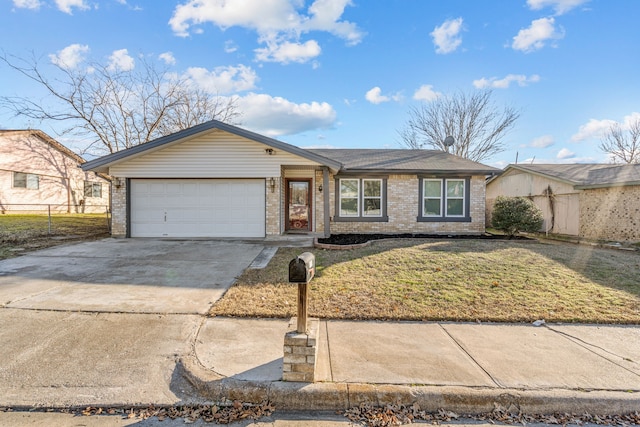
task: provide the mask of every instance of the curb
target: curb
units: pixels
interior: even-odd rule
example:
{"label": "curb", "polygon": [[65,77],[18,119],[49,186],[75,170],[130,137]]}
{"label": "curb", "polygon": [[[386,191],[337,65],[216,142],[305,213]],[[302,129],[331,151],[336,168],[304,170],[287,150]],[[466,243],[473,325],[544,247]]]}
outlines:
{"label": "curb", "polygon": [[417,403],[423,411],[436,412],[442,409],[466,415],[477,415],[491,412],[497,408],[503,408],[513,413],[536,414],[571,413],[579,414],[616,415],[634,413],[640,406],[640,393],[617,391],[594,391],[555,389],[533,390],[490,388],[479,388],[460,386],[417,386],[382,384],[344,383],[306,383],[275,381],[244,381],[223,377],[204,367],[192,355],[180,360],[178,364],[183,375],[194,387],[201,396],[212,401],[238,400],[243,402],[256,404],[268,401],[279,410],[296,411],[329,411],[346,410],[361,404],[380,406],[391,404],[411,405]]}

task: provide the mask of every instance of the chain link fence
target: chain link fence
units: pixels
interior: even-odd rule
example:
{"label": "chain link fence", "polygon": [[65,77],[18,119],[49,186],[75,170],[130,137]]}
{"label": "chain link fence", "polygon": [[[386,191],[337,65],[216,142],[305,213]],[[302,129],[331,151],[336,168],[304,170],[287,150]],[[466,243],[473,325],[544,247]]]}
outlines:
{"label": "chain link fence", "polygon": [[50,238],[79,238],[107,234],[111,232],[111,218],[109,207],[105,205],[98,206],[43,204],[0,204],[0,243],[22,243],[33,239]]}

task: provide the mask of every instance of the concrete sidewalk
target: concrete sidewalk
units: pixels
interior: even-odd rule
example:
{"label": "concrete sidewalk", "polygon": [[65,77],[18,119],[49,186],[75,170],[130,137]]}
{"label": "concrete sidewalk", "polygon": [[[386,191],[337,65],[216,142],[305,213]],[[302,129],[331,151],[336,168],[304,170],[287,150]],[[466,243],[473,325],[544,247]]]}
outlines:
{"label": "concrete sidewalk", "polygon": [[205,321],[196,339],[195,354],[182,360],[186,376],[205,397],[214,399],[223,397],[257,402],[268,399],[282,410],[324,410],[345,409],[364,402],[376,404],[397,403],[419,403],[422,409],[436,411],[441,408],[467,414],[491,412],[496,406],[531,413],[571,412],[578,413],[621,414],[638,411],[640,407],[640,327],[599,325],[527,325],[396,322],[321,321],[316,384],[282,382],[283,341],[289,320],[212,318]]}

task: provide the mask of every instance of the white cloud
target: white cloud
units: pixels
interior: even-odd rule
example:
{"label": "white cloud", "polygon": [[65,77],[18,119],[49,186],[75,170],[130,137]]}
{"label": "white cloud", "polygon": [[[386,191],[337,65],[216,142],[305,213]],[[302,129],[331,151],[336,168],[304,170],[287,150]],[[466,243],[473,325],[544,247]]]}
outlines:
{"label": "white cloud", "polygon": [[526,52],[531,52],[542,48],[548,40],[554,40],[563,38],[565,34],[561,31],[555,29],[555,20],[552,16],[548,18],[542,18],[532,21],[530,27],[525,29],[521,29],[516,36],[513,37],[512,49],[519,50]]}
{"label": "white cloud", "polygon": [[227,53],[232,53],[238,50],[238,46],[236,45],[234,41],[230,40],[226,40],[224,44],[224,51]]}
{"label": "white cloud", "polygon": [[289,42],[287,41],[280,43],[273,41],[267,42],[267,47],[255,49],[256,57],[257,61],[272,62],[277,62],[285,64],[292,62],[303,63],[320,55],[321,49],[318,43],[314,40],[310,40],[304,43]]}
{"label": "white cloud", "polygon": [[59,10],[63,12],[72,15],[72,8],[76,8],[80,10],[85,10],[89,9],[89,7],[84,0],[54,0]]}
{"label": "white cloud", "polygon": [[112,71],[128,71],[132,70],[135,66],[134,58],[129,55],[127,49],[120,49],[113,52],[109,57],[109,63],[107,68]]}
{"label": "white cloud", "polygon": [[436,47],[436,53],[443,54],[451,53],[458,48],[462,41],[460,34],[463,28],[463,19],[461,18],[447,20],[441,25],[436,27],[430,34],[433,38],[433,42]]}
{"label": "white cloud", "polygon": [[592,138],[598,138],[616,122],[613,120],[606,119],[602,120],[590,119],[589,122],[581,126],[576,134],[574,134],[571,138],[572,141],[577,142],[587,139]]}
{"label": "white cloud", "polygon": [[224,1],[212,0],[188,0],[185,4],[177,5],[169,24],[176,35],[184,37],[199,30],[193,26],[211,23],[223,30],[235,26],[251,29],[257,31],[259,43],[272,43],[264,49],[257,49],[258,59],[275,61],[280,57],[289,62],[305,62],[300,59],[317,56],[320,50],[316,41],[300,42],[300,35],[315,31],[329,32],[345,40],[349,46],[358,44],[365,34],[352,22],[341,20],[345,7],[351,4],[351,0],[315,0],[306,11],[301,10],[306,2],[297,0],[228,0]]}
{"label": "white cloud", "polygon": [[164,62],[168,65],[174,65],[176,64],[176,60],[172,52],[168,51],[168,52],[161,53],[158,58]]}
{"label": "white cloud", "polygon": [[537,83],[540,79],[539,75],[534,74],[528,77],[525,75],[510,74],[505,77],[501,79],[494,77],[488,78],[483,78],[473,81],[473,86],[479,89],[492,88],[505,89],[509,87],[513,82],[517,83],[520,87],[526,86],[530,83]]}
{"label": "white cloud", "polygon": [[546,7],[552,7],[557,15],[561,15],[579,6],[588,2],[590,0],[527,0],[527,5],[533,10],[540,10]]}
{"label": "white cloud", "polygon": [[430,102],[433,101],[442,95],[440,92],[434,91],[432,85],[423,85],[413,94],[413,99]]}
{"label": "white cloud", "polygon": [[553,136],[549,135],[543,135],[532,140],[530,147],[535,148],[547,148],[555,144],[555,141]]}
{"label": "white cloud", "polygon": [[379,104],[381,103],[390,101],[390,97],[381,95],[381,88],[379,87],[375,87],[366,92],[365,97],[368,102],[375,104]]}
{"label": "white cloud", "polygon": [[258,77],[254,70],[249,67],[242,65],[236,66],[224,66],[218,67],[211,71],[200,67],[194,67],[188,68],[184,76],[190,81],[198,87],[211,93],[224,94],[234,93],[254,89],[257,81]]}
{"label": "white cloud", "polygon": [[375,104],[379,104],[384,102],[395,101],[401,101],[403,96],[399,93],[393,94],[389,96],[387,95],[382,95],[381,87],[375,87],[367,91],[365,95],[365,99],[371,103]]}
{"label": "white cloud", "polygon": [[41,7],[42,3],[38,0],[13,0],[13,3],[14,7],[19,8],[29,9],[33,10],[37,10]]}
{"label": "white cloud", "polygon": [[296,104],[286,99],[263,94],[251,94],[238,98],[239,109],[243,112],[242,120],[244,126],[257,132],[272,137],[277,137],[283,135],[291,135],[317,129],[327,129],[334,125],[336,118],[336,113],[332,106],[325,102],[316,102]]}
{"label": "white cloud", "polygon": [[570,159],[575,157],[575,153],[571,151],[566,148],[562,148],[558,153],[556,157],[561,160]]}
{"label": "white cloud", "polygon": [[84,59],[85,54],[89,52],[89,45],[72,44],[60,50],[55,54],[50,54],[49,58],[52,63],[62,68],[69,69],[76,68]]}
{"label": "white cloud", "polygon": [[577,142],[591,138],[601,138],[605,132],[607,132],[614,124],[619,124],[622,130],[628,130],[633,123],[640,120],[640,112],[633,112],[630,114],[625,116],[621,122],[609,119],[605,119],[599,120],[595,119],[591,119],[579,128],[578,132],[571,137],[572,141]]}

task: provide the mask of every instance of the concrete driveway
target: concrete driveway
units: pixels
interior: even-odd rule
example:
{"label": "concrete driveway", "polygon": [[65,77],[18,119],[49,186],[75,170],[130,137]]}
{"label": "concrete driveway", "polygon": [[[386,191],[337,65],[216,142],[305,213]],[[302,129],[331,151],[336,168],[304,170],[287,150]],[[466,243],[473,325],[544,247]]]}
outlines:
{"label": "concrete driveway", "polygon": [[260,242],[252,243],[229,241],[181,241],[138,239],[105,239],[98,241],[50,248],[12,259],[0,261],[0,306],[11,308],[128,313],[205,314],[213,302],[219,299],[236,278],[264,248]]}
{"label": "concrete driveway", "polygon": [[0,262],[0,403],[0,407],[111,406],[142,404],[169,405],[198,401],[178,369],[177,360],[192,351],[206,312],[263,249],[262,242],[251,243],[230,241],[181,241],[126,239],[104,239],[104,240],[51,248]]}

